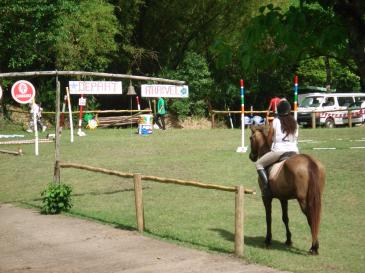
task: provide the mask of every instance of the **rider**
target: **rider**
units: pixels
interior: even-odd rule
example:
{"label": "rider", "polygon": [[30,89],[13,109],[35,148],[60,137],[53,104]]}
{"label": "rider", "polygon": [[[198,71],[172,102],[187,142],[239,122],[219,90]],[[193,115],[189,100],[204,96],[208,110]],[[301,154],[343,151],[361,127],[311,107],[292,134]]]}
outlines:
{"label": "rider", "polygon": [[263,186],[263,197],[271,197],[271,192],[269,187],[268,176],[265,170],[266,167],[276,162],[284,153],[288,152],[292,152],[299,153],[297,144],[298,134],[298,126],[296,121],[290,113],[291,109],[290,103],[286,99],[282,99],[277,106],[277,115],[274,119],[270,126],[268,137],[269,140],[272,140],[271,150],[256,161],[255,165],[259,176],[262,182]]}

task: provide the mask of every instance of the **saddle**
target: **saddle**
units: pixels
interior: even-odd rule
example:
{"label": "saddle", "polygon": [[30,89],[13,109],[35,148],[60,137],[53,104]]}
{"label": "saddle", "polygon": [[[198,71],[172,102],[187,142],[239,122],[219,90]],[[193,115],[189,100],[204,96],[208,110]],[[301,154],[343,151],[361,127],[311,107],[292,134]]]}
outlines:
{"label": "saddle", "polygon": [[278,175],[283,166],[285,161],[291,157],[298,154],[295,152],[287,152],[283,154],[282,154],[278,160],[278,161],[266,167],[265,170],[267,173],[269,182],[275,179]]}

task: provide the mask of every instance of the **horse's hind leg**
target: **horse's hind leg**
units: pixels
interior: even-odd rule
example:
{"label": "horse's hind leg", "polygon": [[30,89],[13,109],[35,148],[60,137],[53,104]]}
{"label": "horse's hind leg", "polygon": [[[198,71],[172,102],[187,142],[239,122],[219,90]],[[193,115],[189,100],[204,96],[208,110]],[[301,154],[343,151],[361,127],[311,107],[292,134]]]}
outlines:
{"label": "horse's hind leg", "polygon": [[306,214],[308,223],[310,227],[312,235],[312,244],[310,249],[309,252],[312,255],[318,255],[319,243],[317,236],[317,234],[314,235],[313,228],[313,224],[309,214],[310,213]]}
{"label": "horse's hind leg", "polygon": [[272,207],[272,198],[263,197],[264,207],[265,205],[266,219],[266,224],[267,230],[266,234],[265,243],[266,247],[269,247],[271,244],[272,236],[271,229],[272,215],[271,217]]}
{"label": "horse's hind leg", "polygon": [[312,235],[312,243],[309,253],[313,255],[318,255],[319,243],[318,239],[316,235],[314,235],[313,230],[312,220],[310,218],[310,214],[308,211],[307,203],[303,200],[298,200],[301,208],[302,212],[306,215],[307,221],[310,227]]}
{"label": "horse's hind leg", "polygon": [[282,220],[285,225],[286,231],[286,237],[287,239],[285,243],[286,245],[290,246],[292,245],[291,234],[289,227],[288,207],[288,201],[286,200],[280,200],[282,209]]}

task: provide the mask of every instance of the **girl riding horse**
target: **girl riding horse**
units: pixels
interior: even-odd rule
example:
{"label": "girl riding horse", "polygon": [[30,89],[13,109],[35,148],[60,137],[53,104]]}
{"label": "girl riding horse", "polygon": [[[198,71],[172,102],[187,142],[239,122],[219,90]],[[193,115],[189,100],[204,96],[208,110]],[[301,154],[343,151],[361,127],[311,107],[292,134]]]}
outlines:
{"label": "girl riding horse", "polygon": [[[297,141],[298,131],[296,122],[290,114],[290,105],[286,100],[282,100],[278,106],[278,117],[274,119],[268,135],[266,135],[262,127],[251,127],[251,136],[250,138],[251,150],[249,158],[256,163],[257,170],[259,175],[259,184],[263,194],[263,202],[265,207],[267,230],[265,242],[266,246],[270,246],[272,237],[271,230],[271,208],[272,198],[277,198],[280,200],[282,209],[282,219],[286,228],[286,245],[292,245],[291,234],[289,229],[288,206],[288,200],[293,199],[297,199],[300,205],[302,212],[306,215],[308,223],[310,227],[312,236],[312,245],[310,249],[311,254],[318,254],[319,243],[318,238],[321,208],[321,199],[325,181],[325,170],[323,166],[319,161],[308,155],[304,154],[298,154]],[[280,156],[289,151],[296,153],[284,162],[276,169],[276,173],[274,177],[267,175],[264,168],[278,160]]]}

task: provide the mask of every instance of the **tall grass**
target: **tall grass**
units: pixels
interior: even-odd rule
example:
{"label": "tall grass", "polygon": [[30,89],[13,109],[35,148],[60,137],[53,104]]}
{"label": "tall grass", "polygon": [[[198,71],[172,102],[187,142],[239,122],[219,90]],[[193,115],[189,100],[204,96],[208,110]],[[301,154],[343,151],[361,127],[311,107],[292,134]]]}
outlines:
{"label": "tall grass", "polygon": [[[245,195],[245,260],[295,272],[365,272],[364,246],[365,222],[364,179],[365,149],[348,149],[354,146],[365,146],[365,127],[351,128],[300,130],[300,152],[312,154],[324,163],[327,170],[327,181],[325,189],[320,236],[320,256],[312,257],[307,254],[311,241],[309,227],[296,201],[289,202],[289,215],[294,244],[291,248],[284,246],[285,230],[281,220],[280,204],[277,200],[273,202],[273,244],[270,250],[264,247],[265,225],[265,215],[260,195]],[[99,129],[87,132],[87,137],[77,137],[72,145],[69,140],[69,131],[64,131],[61,140],[61,160],[118,170],[172,178],[195,180],[202,182],[234,186],[240,184],[259,191],[255,169],[247,154],[236,153],[236,148],[241,145],[240,130],[221,129],[207,130],[177,130],[155,131],[149,136],[135,135],[135,129]],[[234,193],[147,182],[143,182],[146,234],[209,251],[233,252],[234,232]],[[132,180],[72,169],[61,169],[61,181],[73,187],[73,207],[71,213],[111,224],[124,229],[136,229],[133,184]],[[33,145],[21,145],[25,154],[23,157],[0,154],[0,202],[9,202],[34,206],[40,206],[40,191],[51,181],[53,174],[54,144],[40,144],[40,155],[36,158]],[[313,150],[312,147],[336,147],[336,150]],[[0,133],[23,133],[19,131],[8,130]],[[2,149],[16,149],[16,147],[2,145]]]}

